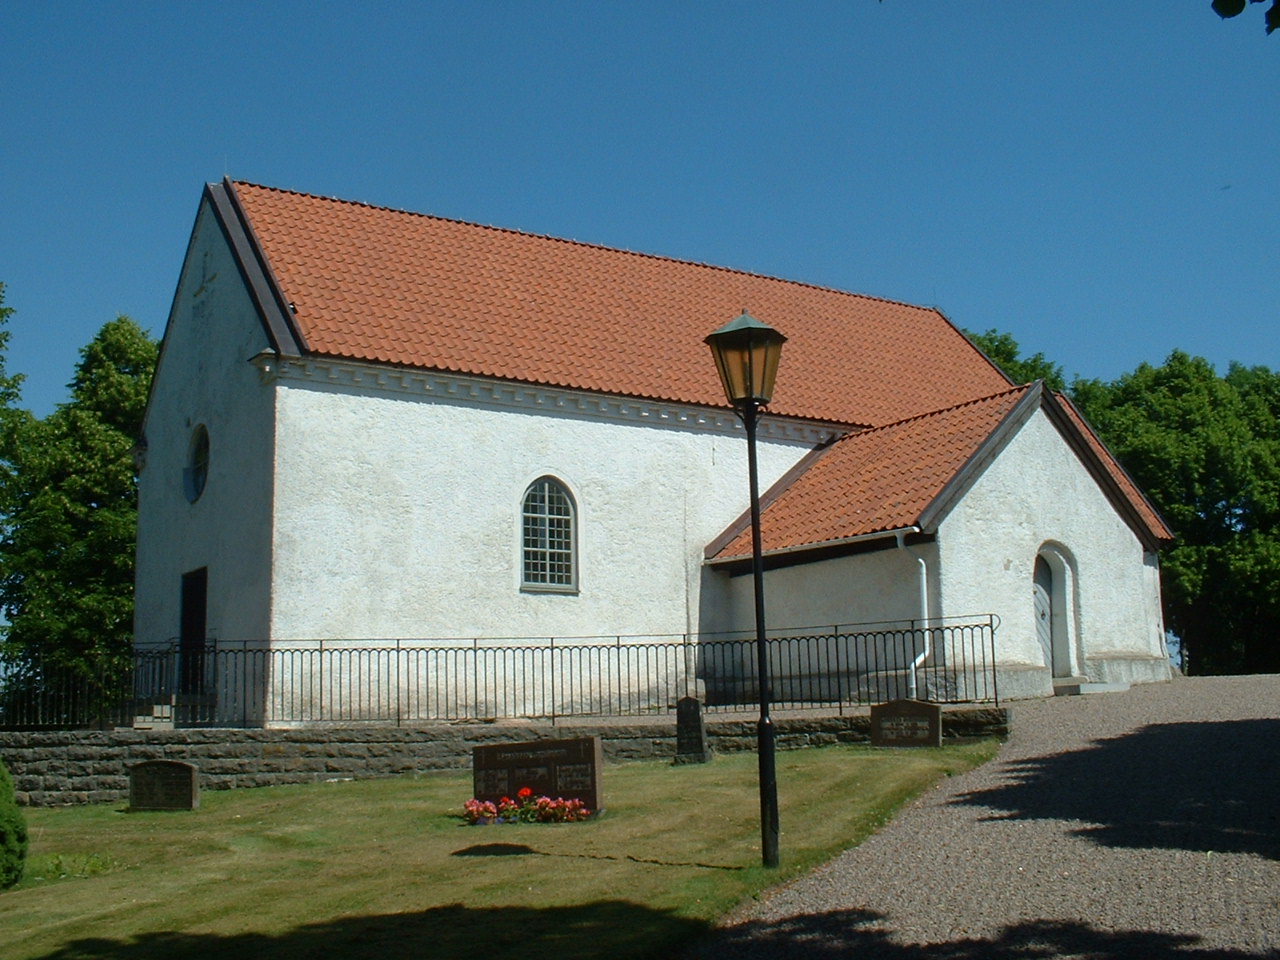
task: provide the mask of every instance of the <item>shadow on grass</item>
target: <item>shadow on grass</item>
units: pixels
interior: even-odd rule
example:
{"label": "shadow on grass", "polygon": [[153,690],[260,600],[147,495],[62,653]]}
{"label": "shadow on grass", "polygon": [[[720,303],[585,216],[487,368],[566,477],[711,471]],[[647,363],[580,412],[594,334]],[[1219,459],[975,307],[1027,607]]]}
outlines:
{"label": "shadow on grass", "polygon": [[278,935],[254,933],[223,935],[169,931],[140,934],[126,940],[87,938],[73,941],[38,960],[207,960],[221,956],[241,960],[296,960],[335,957],[344,960],[476,960],[515,956],[523,960],[585,960],[608,956],[610,960],[670,957],[684,944],[708,931],[708,924],[622,901],[603,901],[575,906],[539,909],[512,907],[473,909],[457,903],[414,913],[348,917],[302,926]]}
{"label": "shadow on grass", "polygon": [[879,915],[865,910],[843,910],[771,921],[754,921],[714,932],[708,924],[617,900],[570,907],[473,909],[457,904],[415,913],[345,918],[304,926],[276,936],[257,934],[224,935],[171,932],[144,933],[127,940],[83,939],[75,941],[37,960],[206,960],[210,957],[233,957],[239,960],[294,960],[335,957],[345,960],[482,960],[508,956],[528,960],[652,960],[659,957],[692,960],[1041,960],[1053,957],[1088,957],[1094,960],[1256,960],[1277,955],[1201,947],[1197,936],[1141,930],[1105,931],[1077,922],[1041,920],[1008,926],[995,938],[967,938],[926,945],[892,943]]}
{"label": "shadow on grass", "polygon": [[1150,725],[1124,736],[1098,741],[1083,750],[1026,759],[1012,764],[1014,782],[959,796],[954,802],[994,808],[1001,818],[1078,820],[1092,824],[1074,832],[1105,846],[1247,853],[1280,860],[1280,811],[1274,800],[1280,793],[1280,719]]}
{"label": "shadow on grass", "polygon": [[450,856],[459,857],[527,856],[553,857],[557,858],[623,861],[673,867],[692,867],[704,869],[730,871],[741,871],[748,868],[738,865],[721,865],[698,862],[672,861],[636,857],[632,855],[620,856],[603,854],[546,852],[537,850],[524,844],[502,843],[489,843],[469,847],[453,852]]}
{"label": "shadow on grass", "polygon": [[881,916],[867,910],[846,910],[789,918],[778,921],[754,921],[720,931],[680,955],[685,960],[858,960],[1042,960],[1055,957],[1087,957],[1091,960],[1257,960],[1277,954],[1260,954],[1229,949],[1214,949],[1197,946],[1200,937],[1141,930],[1106,931],[1078,922],[1040,920],[1010,925],[993,939],[968,938],[927,945],[901,944],[890,941]]}

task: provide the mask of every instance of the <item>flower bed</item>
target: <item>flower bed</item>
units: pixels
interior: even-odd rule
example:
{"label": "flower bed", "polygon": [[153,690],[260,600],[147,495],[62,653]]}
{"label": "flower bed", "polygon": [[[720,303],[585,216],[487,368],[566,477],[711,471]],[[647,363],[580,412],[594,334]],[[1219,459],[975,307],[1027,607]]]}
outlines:
{"label": "flower bed", "polygon": [[517,823],[549,823],[578,822],[590,817],[593,813],[578,799],[551,798],[544,796],[534,797],[532,788],[522,786],[515,799],[504,796],[498,802],[469,799],[464,805],[464,819],[470,824]]}

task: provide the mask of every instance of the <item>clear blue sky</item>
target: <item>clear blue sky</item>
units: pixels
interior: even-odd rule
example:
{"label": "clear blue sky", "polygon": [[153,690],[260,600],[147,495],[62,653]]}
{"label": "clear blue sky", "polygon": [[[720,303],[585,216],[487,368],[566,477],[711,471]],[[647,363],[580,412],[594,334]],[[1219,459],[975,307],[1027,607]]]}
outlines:
{"label": "clear blue sky", "polygon": [[[760,272],[940,308],[961,327],[1010,331],[1028,353],[1041,351],[1073,374],[1110,379],[1179,347],[1224,367],[1231,359],[1280,369],[1280,128],[1276,106],[1280,35],[1264,36],[1261,5],[1221,22],[1205,0],[1111,0],[752,2],[326,3],[6,2],[0,10],[0,272],[14,316],[8,369],[25,373],[24,402],[42,416],[62,400],[80,348],[119,312],[161,335],[204,181],[238,179]],[[729,318],[707,317],[709,332]]]}

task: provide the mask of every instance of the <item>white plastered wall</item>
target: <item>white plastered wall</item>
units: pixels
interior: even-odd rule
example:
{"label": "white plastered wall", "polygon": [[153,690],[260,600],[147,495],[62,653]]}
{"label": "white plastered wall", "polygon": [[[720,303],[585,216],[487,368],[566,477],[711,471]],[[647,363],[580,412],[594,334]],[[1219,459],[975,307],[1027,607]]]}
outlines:
{"label": "white plastered wall", "polygon": [[[517,409],[368,389],[282,381],[278,386],[275,554],[271,632],[275,640],[368,638],[465,639],[683,635],[698,630],[703,547],[741,513],[746,497],[745,443],[740,432],[682,429],[579,415]],[[520,589],[521,501],[528,484],[545,475],[556,477],[571,490],[578,509],[578,592],[573,594],[527,592]],[[772,483],[809,449],[804,443],[766,442],[760,445],[762,483]]]}
{"label": "white plastered wall", "polygon": [[[765,571],[765,612],[770,644],[770,669],[773,697],[779,701],[846,700],[886,700],[918,693],[907,668],[926,648],[925,634],[915,628],[924,626],[917,555],[932,566],[936,555],[931,544],[914,545],[910,552],[899,548],[891,536],[880,547],[838,557]],[[713,662],[703,666],[709,695],[755,696],[755,651],[748,645],[733,654],[736,670],[723,659],[730,655],[720,650]],[[730,600],[719,628],[743,638],[755,635],[754,581],[749,572],[730,578],[720,570],[711,575],[723,583]],[[716,677],[717,672],[746,678],[739,688]],[[930,611],[936,599],[929,597]]]}
{"label": "white plastered wall", "polygon": [[[918,562],[909,552],[897,548],[895,540],[890,536],[887,548],[770,570],[765,575],[766,620],[770,627],[782,630],[810,627],[834,627],[893,621],[909,621],[920,617]],[[729,580],[726,630],[754,630],[754,593],[752,577],[744,573]],[[912,548],[931,562],[935,554],[932,544]]]}
{"label": "white plastered wall", "polygon": [[1019,688],[1016,668],[1001,692],[1035,694],[1049,693],[1051,672],[1037,638],[1032,599],[1032,580],[1036,557],[1042,553],[1061,561],[1059,572],[1067,608],[1062,614],[1074,672],[1096,680],[1146,681],[1168,679],[1169,671],[1163,648],[1156,563],[1043,412],[1037,411],[984,470],[938,527],[940,614],[955,616],[992,612],[1000,617],[997,652],[1002,667],[1024,668],[1026,689]]}
{"label": "white plastered wall", "polygon": [[[138,645],[165,643],[179,636],[181,575],[205,566],[208,570],[207,631],[212,640],[262,640],[269,629],[272,434],[273,430],[272,394],[249,359],[269,345],[214,214],[205,203],[200,209],[168,324],[144,426],[147,452],[139,483],[135,632]],[[203,494],[194,503],[187,501],[183,479],[193,432],[202,423],[211,438],[208,478]]]}

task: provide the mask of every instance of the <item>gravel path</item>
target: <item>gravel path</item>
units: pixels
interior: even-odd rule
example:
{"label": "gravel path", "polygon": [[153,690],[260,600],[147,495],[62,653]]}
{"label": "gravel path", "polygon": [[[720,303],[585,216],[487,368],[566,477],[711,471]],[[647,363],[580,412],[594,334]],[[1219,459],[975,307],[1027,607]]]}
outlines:
{"label": "gravel path", "polygon": [[[699,960],[786,958],[888,958],[892,960],[960,960],[1068,957],[1111,958],[1280,958],[1280,676],[1183,679],[1114,693],[1015,704],[1011,739],[988,766],[947,781],[912,805],[879,835],[741,910],[688,955]],[[786,857],[786,823],[782,823],[781,852]]]}

